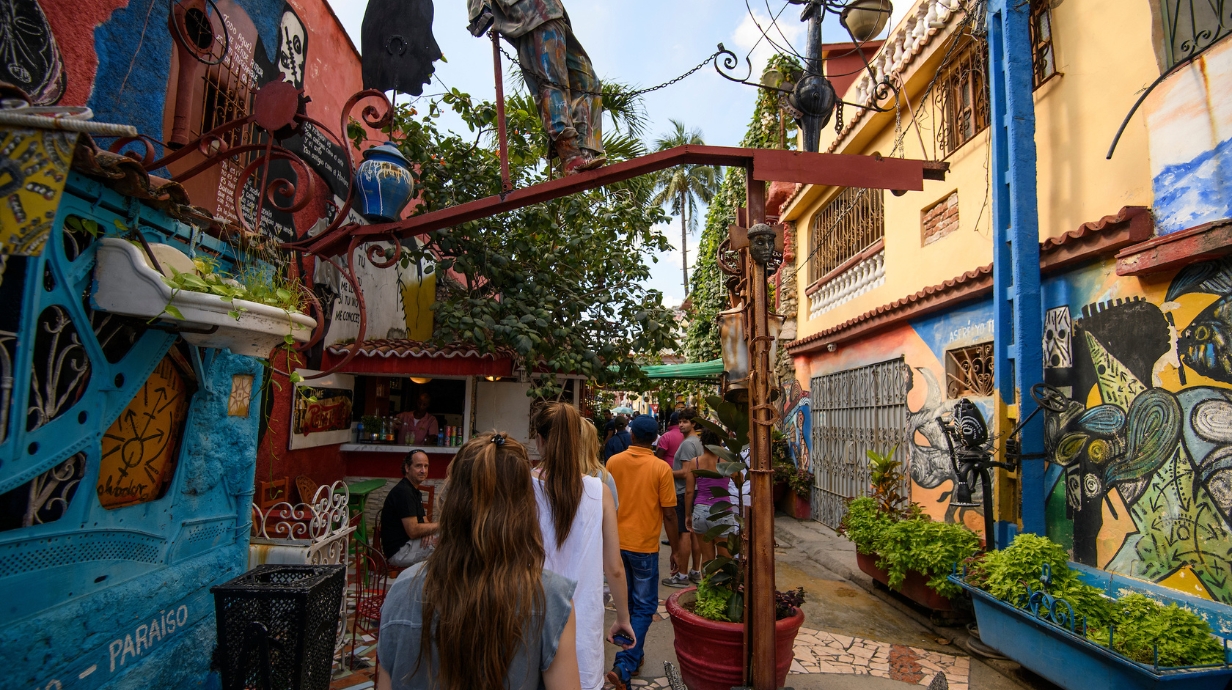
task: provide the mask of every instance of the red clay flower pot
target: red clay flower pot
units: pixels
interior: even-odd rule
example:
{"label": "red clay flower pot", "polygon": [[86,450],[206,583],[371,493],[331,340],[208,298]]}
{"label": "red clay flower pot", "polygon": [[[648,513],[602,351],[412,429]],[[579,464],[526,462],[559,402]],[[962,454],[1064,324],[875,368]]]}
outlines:
{"label": "red clay flower pot", "polygon": [[[911,600],[927,608],[937,611],[951,611],[952,605],[949,599],[939,594],[927,585],[928,578],[916,571],[908,571],[905,577],[899,592]],[[887,571],[877,567],[876,563],[879,558],[877,554],[867,555],[857,552],[857,562],[860,569],[875,580],[889,587],[889,575]]]}
{"label": "red clay flower pot", "polygon": [[[683,606],[696,600],[696,588],[690,587],[671,595],[665,604],[673,626],[675,650],[679,661],[682,679],[690,690],[728,690],[743,683],[742,649],[744,624],[708,620],[694,614]],[[793,616],[776,622],[776,687],[784,687],[793,656],[794,640],[804,621],[804,614],[797,608]]]}

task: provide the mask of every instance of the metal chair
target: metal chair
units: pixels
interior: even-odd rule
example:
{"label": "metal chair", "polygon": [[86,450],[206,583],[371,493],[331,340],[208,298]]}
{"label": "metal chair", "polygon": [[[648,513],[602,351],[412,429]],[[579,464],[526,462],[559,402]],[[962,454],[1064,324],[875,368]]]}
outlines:
{"label": "metal chair", "polygon": [[379,548],[357,540],[355,564],[355,608],[352,623],[352,640],[350,656],[352,668],[357,668],[355,651],[360,634],[368,634],[379,640],[381,611],[388,587],[389,577],[389,569],[384,557]]}

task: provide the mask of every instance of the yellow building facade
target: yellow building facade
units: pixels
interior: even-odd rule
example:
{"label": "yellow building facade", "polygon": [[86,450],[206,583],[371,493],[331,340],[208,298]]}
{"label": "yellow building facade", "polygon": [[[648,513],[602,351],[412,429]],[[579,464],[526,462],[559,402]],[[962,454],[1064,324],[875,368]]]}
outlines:
{"label": "yellow building facade", "polygon": [[[1219,18],[1200,16],[1202,4],[1181,0],[1029,0],[1032,28],[1045,382],[1066,398],[1067,412],[1049,414],[1046,435],[1046,521],[1048,534],[1081,563],[1231,604],[1232,474],[1221,461],[1232,453],[1232,155],[1232,45]],[[949,503],[956,485],[938,419],[966,397],[991,421],[1015,417],[1015,408],[995,405],[993,304],[991,204],[986,51],[978,2],[917,0],[870,61],[873,72],[899,88],[876,95],[871,77],[861,75],[841,97],[849,103],[874,103],[886,112],[842,108],[843,123],[822,133],[821,151],[925,159],[949,164],[945,181],[926,181],[924,191],[903,193],[804,186],[793,189],[778,214],[794,228],[794,262],[782,276],[796,288],[795,339],[785,345],[807,407],[808,468],[815,474],[814,518],[837,527],[848,501],[869,491],[866,451],[894,452],[908,470],[902,491],[935,519],[961,522],[982,533],[982,511]],[[1016,475],[1002,473],[996,491],[996,519],[1013,524],[1021,518]],[[1110,157],[1110,144],[1141,97]],[[1230,422],[1211,422],[1227,404]],[[807,426],[793,410],[794,425]]]}

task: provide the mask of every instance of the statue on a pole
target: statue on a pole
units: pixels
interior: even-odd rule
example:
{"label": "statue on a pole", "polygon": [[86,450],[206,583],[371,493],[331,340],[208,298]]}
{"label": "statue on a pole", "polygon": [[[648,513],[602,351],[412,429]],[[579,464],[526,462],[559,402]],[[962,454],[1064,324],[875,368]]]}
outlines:
{"label": "statue on a pole", "polygon": [[602,107],[601,84],[595,73],[589,57],[574,34],[561,0],[468,0],[470,32],[478,38],[492,28],[516,47],[520,68],[556,154],[562,160],[565,175],[597,168],[606,163],[602,141]]}

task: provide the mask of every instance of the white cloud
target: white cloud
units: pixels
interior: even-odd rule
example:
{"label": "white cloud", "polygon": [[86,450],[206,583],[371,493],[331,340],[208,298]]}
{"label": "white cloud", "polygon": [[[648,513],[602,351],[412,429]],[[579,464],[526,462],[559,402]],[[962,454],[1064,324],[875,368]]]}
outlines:
{"label": "white cloud", "polygon": [[[752,66],[750,80],[755,81],[759,78],[769,58],[781,49],[791,49],[803,54],[803,40],[806,33],[806,24],[798,20],[798,12],[792,12],[793,6],[788,6],[774,21],[766,12],[754,9],[751,16],[747,11],[731,37],[737,54],[742,60],[747,53]],[[743,64],[735,70],[738,75],[742,75],[747,68]]]}
{"label": "white cloud", "polygon": [[665,307],[673,309],[680,307],[683,303],[682,299],[674,295],[664,295],[663,302]]}

